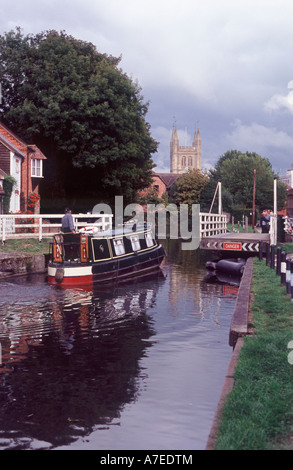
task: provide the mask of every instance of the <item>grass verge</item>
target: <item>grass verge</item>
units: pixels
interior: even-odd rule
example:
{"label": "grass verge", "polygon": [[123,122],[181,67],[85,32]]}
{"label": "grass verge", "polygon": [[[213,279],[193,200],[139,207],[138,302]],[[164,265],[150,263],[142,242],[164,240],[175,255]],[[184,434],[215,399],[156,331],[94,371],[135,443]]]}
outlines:
{"label": "grass verge", "polygon": [[42,241],[37,240],[32,238],[31,239],[8,239],[4,244],[0,244],[0,252],[15,252],[22,253],[45,254],[49,254],[49,246],[51,239],[42,239]]}
{"label": "grass verge", "polygon": [[254,297],[252,306],[254,334],[246,338],[240,353],[238,363],[235,370],[235,384],[225,403],[216,446],[216,450],[264,450],[286,448],[287,439],[293,431],[293,367],[288,360],[288,344],[293,338],[293,304],[290,296],[286,295],[285,287],[281,285],[279,276],[262,261],[255,259],[252,286]]}

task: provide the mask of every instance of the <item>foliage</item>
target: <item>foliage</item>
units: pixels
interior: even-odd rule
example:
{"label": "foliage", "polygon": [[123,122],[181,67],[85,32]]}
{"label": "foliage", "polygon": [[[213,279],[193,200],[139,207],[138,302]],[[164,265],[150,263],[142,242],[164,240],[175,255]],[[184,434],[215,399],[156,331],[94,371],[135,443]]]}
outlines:
{"label": "foliage", "polygon": [[[209,179],[208,183],[203,190],[200,197],[200,206],[201,212],[209,212],[211,207],[212,202],[216,191],[218,181],[214,178],[209,175]],[[224,211],[228,212],[232,212],[233,202],[233,198],[230,192],[222,185],[222,204]],[[219,193],[217,192],[214,203],[211,213],[218,213],[218,197]]]}
{"label": "foliage", "polygon": [[8,214],[9,212],[11,195],[12,193],[13,187],[16,183],[16,179],[9,175],[5,175],[3,182],[3,188],[5,195],[4,193],[3,204],[3,212],[4,214]]}
{"label": "foliage", "polygon": [[[252,210],[253,202],[253,192],[254,170],[256,170],[256,183],[255,204],[260,213],[265,208],[273,209],[273,199],[274,177],[276,177],[272,169],[271,164],[267,158],[264,158],[255,153],[251,153],[247,152],[244,154],[236,150],[231,150],[222,155],[215,166],[215,170],[211,170],[211,178],[215,181],[221,180],[223,187],[229,192],[233,199],[232,209],[243,211]],[[287,197],[286,186],[280,181],[278,181],[278,210],[282,210]],[[224,206],[224,210],[230,210]]]}
{"label": "foliage", "polygon": [[0,110],[2,117],[8,125],[25,139],[38,145],[48,158],[46,170],[47,186],[40,187],[43,192],[46,188],[48,197],[52,197],[54,189],[60,198],[62,187],[67,198],[77,193],[108,199],[116,195],[124,195],[126,199],[131,200],[138,189],[146,188],[151,181],[152,155],[157,149],[157,144],[150,135],[150,127],[145,118],[149,105],[144,103],[140,87],[118,68],[120,58],[115,58],[98,52],[93,44],[75,39],[64,32],[48,31],[33,35],[24,36],[19,28],[0,37],[0,78],[4,98]]}
{"label": "foliage", "polygon": [[137,202],[142,205],[151,204],[160,204],[164,203],[164,199],[158,197],[158,192],[156,188],[153,187],[144,194],[139,197]]}
{"label": "foliage", "polygon": [[192,169],[187,172],[183,174],[175,183],[176,189],[174,195],[177,204],[188,204],[191,208],[191,205],[199,203],[201,194],[203,190],[208,183],[208,176],[199,169]]}

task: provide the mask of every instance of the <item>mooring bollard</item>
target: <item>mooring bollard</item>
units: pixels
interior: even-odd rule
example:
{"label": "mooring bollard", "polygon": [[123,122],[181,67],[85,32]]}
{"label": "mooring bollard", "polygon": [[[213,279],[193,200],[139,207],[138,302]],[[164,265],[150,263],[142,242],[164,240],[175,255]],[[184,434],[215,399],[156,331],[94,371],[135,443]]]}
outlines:
{"label": "mooring bollard", "polygon": [[270,245],[267,241],[266,243],[266,265],[267,267],[270,263]]}
{"label": "mooring bollard", "polygon": [[270,268],[273,269],[275,268],[275,245],[271,245],[270,252]]}
{"label": "mooring bollard", "polygon": [[293,260],[290,260],[290,271],[291,275],[290,278],[291,294],[291,301],[293,298]]}
{"label": "mooring bollard", "polygon": [[287,259],[286,262],[286,294],[291,295],[291,271],[290,267],[291,259]]}
{"label": "mooring bollard", "polygon": [[277,260],[276,275],[281,275],[281,259],[282,249],[281,247],[277,247]]}
{"label": "mooring bollard", "polygon": [[286,257],[286,252],[283,252],[282,250],[280,258],[281,259],[280,266],[281,280],[281,284],[286,284],[286,274],[287,270]]}
{"label": "mooring bollard", "polygon": [[260,239],[259,244],[259,260],[262,260],[263,258],[263,253],[262,249],[263,250],[262,242]]}

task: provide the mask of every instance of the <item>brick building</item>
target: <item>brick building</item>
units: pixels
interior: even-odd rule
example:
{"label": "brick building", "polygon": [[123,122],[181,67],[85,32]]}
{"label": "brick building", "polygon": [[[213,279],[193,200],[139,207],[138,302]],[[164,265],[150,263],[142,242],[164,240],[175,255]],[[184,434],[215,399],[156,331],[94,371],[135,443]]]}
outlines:
{"label": "brick building", "polygon": [[[38,199],[39,193],[39,184],[43,176],[43,162],[46,158],[36,145],[29,145],[22,140],[0,122],[0,199],[3,199],[3,184],[1,184],[6,174],[12,176],[16,181],[11,195],[10,206],[10,212],[16,212],[20,211],[26,214],[28,203],[33,193],[37,200],[35,207],[35,213],[40,213],[40,204]],[[0,214],[3,210],[3,204],[0,202]]]}
{"label": "brick building", "polygon": [[153,176],[153,182],[152,187],[156,189],[158,194],[157,194],[160,199],[165,192],[167,192],[168,193],[173,185],[176,181],[181,175],[182,174],[168,173],[154,173]]}
{"label": "brick building", "polygon": [[160,173],[156,173],[153,171],[151,187],[139,192],[140,196],[146,196],[146,195],[151,193],[153,189],[155,189],[157,197],[162,198],[163,194],[165,193],[169,193],[170,190],[173,185],[176,181],[181,175],[182,174]]}

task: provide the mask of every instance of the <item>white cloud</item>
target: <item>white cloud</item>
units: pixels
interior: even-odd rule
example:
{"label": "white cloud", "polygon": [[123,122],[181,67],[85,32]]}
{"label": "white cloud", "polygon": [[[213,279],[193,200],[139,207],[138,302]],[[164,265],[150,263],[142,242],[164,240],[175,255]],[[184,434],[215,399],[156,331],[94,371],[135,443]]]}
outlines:
{"label": "white cloud", "polygon": [[[270,111],[270,112],[286,110],[293,114],[293,91],[291,91],[286,94],[274,94],[265,104],[265,110]],[[293,88],[293,80],[291,80],[288,84],[289,89]]]}
{"label": "white cloud", "polygon": [[253,122],[248,125],[243,123],[239,120],[235,120],[233,124],[233,131],[227,135],[226,140],[227,144],[229,144],[231,148],[243,151],[256,152],[260,154],[263,157],[269,158],[272,150],[279,152],[280,161],[282,161],[282,155],[285,150],[286,154],[290,151],[293,158],[293,137],[282,131]]}

